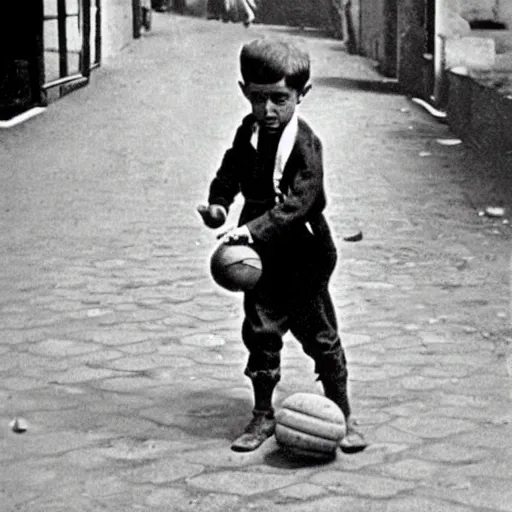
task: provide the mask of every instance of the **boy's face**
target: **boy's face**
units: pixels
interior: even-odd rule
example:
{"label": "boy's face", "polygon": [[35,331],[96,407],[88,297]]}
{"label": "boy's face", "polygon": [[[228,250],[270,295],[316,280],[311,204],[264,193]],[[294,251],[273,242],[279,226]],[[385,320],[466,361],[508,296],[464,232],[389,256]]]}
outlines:
{"label": "boy's face", "polygon": [[239,83],[244,95],[251,104],[253,114],[262,128],[270,132],[275,132],[285,127],[292,117],[296,108],[310,88],[309,85],[301,92],[287,86],[284,79],[278,82],[271,84],[258,84],[250,82],[246,83]]}

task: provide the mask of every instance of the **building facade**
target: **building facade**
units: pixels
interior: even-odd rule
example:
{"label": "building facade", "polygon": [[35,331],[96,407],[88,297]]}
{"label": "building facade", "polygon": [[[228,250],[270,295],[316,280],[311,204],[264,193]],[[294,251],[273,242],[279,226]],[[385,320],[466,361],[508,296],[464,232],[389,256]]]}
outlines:
{"label": "building facade", "polygon": [[3,2],[0,9],[0,120],[10,118],[35,106],[41,106],[88,82],[91,72],[104,61],[124,47],[134,36],[134,13],[138,0],[35,0],[28,6],[22,2]]}
{"label": "building facade", "polygon": [[512,152],[511,124],[512,120],[512,1],[494,0],[358,0],[360,14],[356,45],[359,53],[377,61],[382,73],[395,78],[403,93],[421,100],[429,112],[447,120],[454,132],[483,150],[503,154]]}

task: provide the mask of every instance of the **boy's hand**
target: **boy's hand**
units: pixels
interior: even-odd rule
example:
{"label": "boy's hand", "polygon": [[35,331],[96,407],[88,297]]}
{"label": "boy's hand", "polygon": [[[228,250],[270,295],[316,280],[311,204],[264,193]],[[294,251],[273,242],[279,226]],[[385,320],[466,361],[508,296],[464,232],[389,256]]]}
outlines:
{"label": "boy's hand", "polygon": [[221,243],[229,245],[242,245],[249,244],[253,243],[253,239],[251,234],[249,230],[246,225],[245,225],[232,229],[222,234],[217,237]]}
{"label": "boy's hand", "polygon": [[199,205],[197,208],[198,213],[200,214],[205,225],[210,228],[214,229],[219,227],[223,225],[225,221],[227,216],[227,212],[225,208],[220,205],[212,204],[207,206],[203,205]]}

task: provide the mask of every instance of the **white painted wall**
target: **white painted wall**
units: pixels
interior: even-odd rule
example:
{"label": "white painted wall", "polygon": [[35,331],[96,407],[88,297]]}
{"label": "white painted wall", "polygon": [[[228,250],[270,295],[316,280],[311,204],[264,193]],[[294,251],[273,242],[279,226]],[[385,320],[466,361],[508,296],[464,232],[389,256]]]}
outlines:
{"label": "white painted wall", "polygon": [[106,61],[118,52],[133,40],[132,4],[132,0],[103,0],[102,5],[102,60]]}

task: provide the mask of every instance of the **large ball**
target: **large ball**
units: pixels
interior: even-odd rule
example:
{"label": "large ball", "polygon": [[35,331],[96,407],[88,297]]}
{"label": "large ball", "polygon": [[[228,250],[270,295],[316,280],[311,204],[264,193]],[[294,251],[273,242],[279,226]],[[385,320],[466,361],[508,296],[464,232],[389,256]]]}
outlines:
{"label": "large ball", "polygon": [[318,459],[325,459],[334,457],[341,441],[346,432],[346,426],[344,416],[340,408],[331,400],[323,396],[309,393],[297,393],[285,398],[276,414],[276,425],[275,436],[278,443],[285,449],[295,455],[311,457]]}
{"label": "large ball", "polygon": [[215,282],[224,288],[230,291],[247,291],[253,289],[261,277],[262,271],[262,263],[258,254],[254,249],[247,245],[239,245],[221,244],[214,252],[211,258],[210,265],[211,274]]}

